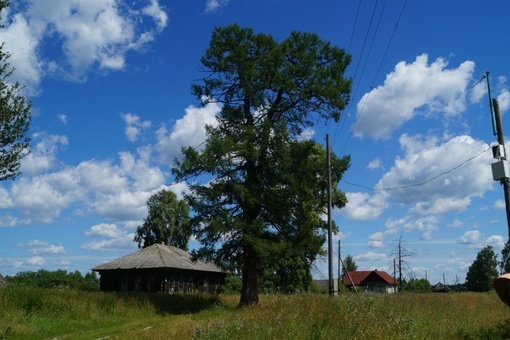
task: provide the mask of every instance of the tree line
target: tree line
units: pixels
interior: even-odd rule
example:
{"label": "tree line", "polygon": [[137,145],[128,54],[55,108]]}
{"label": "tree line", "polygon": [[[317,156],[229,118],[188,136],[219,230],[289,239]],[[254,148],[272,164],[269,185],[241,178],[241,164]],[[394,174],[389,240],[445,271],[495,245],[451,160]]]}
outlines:
{"label": "tree line", "polygon": [[90,272],[82,275],[80,271],[68,272],[65,270],[50,271],[42,269],[37,271],[22,271],[13,276],[5,276],[5,282],[10,286],[36,287],[40,288],[63,289],[69,289],[87,291],[99,291],[99,279],[95,271]]}

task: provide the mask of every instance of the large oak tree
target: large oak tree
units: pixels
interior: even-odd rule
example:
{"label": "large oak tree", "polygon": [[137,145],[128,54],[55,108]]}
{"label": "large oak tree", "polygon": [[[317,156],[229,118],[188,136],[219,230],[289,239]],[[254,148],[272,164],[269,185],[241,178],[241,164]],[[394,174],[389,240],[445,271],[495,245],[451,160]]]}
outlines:
{"label": "large oak tree", "polygon": [[[351,57],[342,50],[321,39],[315,34],[292,32],[289,37],[281,42],[266,34],[255,34],[252,29],[232,25],[214,30],[210,45],[202,59],[204,76],[200,83],[193,85],[193,93],[205,103],[216,100],[221,106],[217,127],[207,126],[207,139],[201,151],[189,147],[183,149],[184,157],[176,162],[173,170],[177,180],[187,180],[192,191],[186,198],[194,212],[195,233],[202,246],[196,255],[213,260],[228,267],[238,268],[242,275],[240,306],[258,304],[259,276],[271,273],[285,275],[288,266],[291,275],[310,269],[311,262],[318,254],[325,239],[326,224],[323,217],[327,207],[326,152],[321,145],[312,141],[298,141],[298,137],[305,129],[313,127],[317,122],[333,119],[337,122],[349,98],[351,81],[343,76]],[[336,186],[349,165],[349,157],[338,158],[332,155],[333,204],[341,208],[346,202],[345,197]],[[283,265],[285,261],[293,261],[295,267]]]}

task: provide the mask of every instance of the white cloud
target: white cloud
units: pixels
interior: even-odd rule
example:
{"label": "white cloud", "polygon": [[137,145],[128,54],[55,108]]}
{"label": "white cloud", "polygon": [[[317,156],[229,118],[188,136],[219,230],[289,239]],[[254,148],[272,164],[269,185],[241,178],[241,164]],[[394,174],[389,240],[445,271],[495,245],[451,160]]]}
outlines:
{"label": "white cloud", "polygon": [[436,233],[439,229],[438,225],[439,221],[438,217],[432,215],[418,218],[414,218],[412,215],[408,215],[403,218],[399,219],[388,219],[385,224],[386,229],[384,233],[388,235],[398,234],[403,231],[407,233],[416,232],[421,232],[421,239],[428,240],[432,238],[435,231]]}
{"label": "white cloud", "polygon": [[222,110],[217,103],[211,102],[202,108],[197,108],[193,106],[186,108],[184,117],[176,121],[170,134],[165,127],[161,127],[157,133],[158,142],[157,146],[157,150],[160,154],[160,158],[162,162],[169,165],[173,164],[175,158],[181,155],[181,147],[188,146],[199,148],[206,139],[205,125],[217,126],[216,115]]}
{"label": "white cloud", "polygon": [[459,228],[463,226],[465,224],[461,221],[462,220],[456,219],[453,221],[447,226],[454,228]]}
{"label": "white cloud", "polygon": [[368,169],[372,170],[381,168],[382,166],[380,158],[377,158],[373,160],[367,165],[367,169]]}
{"label": "white cloud", "polygon": [[[166,176],[158,167],[152,166],[149,162],[151,158],[151,147],[137,149],[137,156],[127,152],[120,152],[118,164],[111,160],[102,161],[92,160],[84,161],[73,167],[55,164],[57,149],[55,145],[60,140],[58,136],[51,136],[41,141],[41,146],[34,149],[34,156],[41,160],[38,167],[34,166],[35,160],[29,160],[30,166],[25,169],[39,169],[39,171],[28,171],[7,188],[0,188],[0,207],[7,209],[0,216],[0,226],[9,227],[33,223],[50,223],[66,209],[73,209],[75,215],[85,216],[95,212],[99,217],[121,222],[136,227],[147,213],[146,202],[151,195],[163,189],[175,190],[182,198],[182,191],[187,191],[187,187],[183,184],[166,185]],[[42,169],[50,169],[54,171],[42,173]],[[46,160],[42,155],[46,154]]]}
{"label": "white cloud", "polygon": [[134,237],[134,233],[125,233],[118,237],[105,239],[84,243],[81,247],[82,249],[92,251],[121,251],[132,250],[136,249],[136,244],[137,243],[133,242]]}
{"label": "white cloud", "polygon": [[501,93],[499,94],[497,98],[500,109],[500,112],[503,113],[507,111],[510,107],[510,91],[509,93],[508,89],[503,89]]}
{"label": "white cloud", "polygon": [[207,0],[206,5],[205,11],[206,13],[210,13],[215,11],[222,7],[226,6],[228,4],[229,0]]}
{"label": "white cloud", "polygon": [[494,208],[501,210],[506,209],[506,205],[504,200],[500,199],[497,199],[494,204]]}
{"label": "white cloud", "polygon": [[[26,85],[30,94],[37,94],[39,84],[42,78],[50,73],[70,79],[81,81],[86,78],[86,72],[92,68],[111,70],[119,70],[125,68],[127,51],[138,50],[154,39],[154,35],[164,29],[167,24],[167,16],[157,0],[147,0],[145,7],[137,9],[133,3],[132,7],[119,0],[54,0],[47,2],[27,0],[26,6],[20,6],[24,12],[14,13],[8,11],[2,14],[10,15],[0,33],[0,40],[5,41],[6,50],[12,52],[11,62],[16,71],[13,77]],[[62,55],[54,55],[54,60],[43,59],[39,51],[48,39],[59,42]],[[150,21],[144,21],[143,17],[149,17]]]}
{"label": "white cloud", "polygon": [[32,137],[32,142],[37,141],[37,143],[33,146],[30,154],[21,160],[21,171],[24,176],[33,176],[52,169],[55,165],[57,158],[56,159],[57,152],[61,146],[65,146],[68,145],[68,140],[66,136],[58,135],[48,135],[44,133],[35,133]]}
{"label": "white cloud", "polygon": [[359,255],[354,256],[353,259],[356,261],[363,262],[382,261],[388,258],[386,254],[382,253],[370,252],[366,252]]}
{"label": "white cloud", "polygon": [[59,114],[57,117],[60,122],[65,125],[68,123],[68,116],[64,114]]}
{"label": "white cloud", "polygon": [[472,245],[470,246],[478,247],[480,246],[482,239],[483,241],[483,236],[481,232],[477,230],[469,230],[471,231],[467,231],[457,239],[460,244]]}
{"label": "white cloud", "polygon": [[166,13],[161,7],[158,2],[158,0],[151,0],[151,1],[150,5],[149,5],[142,10],[143,13],[153,18],[156,23],[157,23],[158,31],[162,31],[167,25],[168,19],[168,17]]}
{"label": "white cloud", "polygon": [[117,228],[117,225],[113,224],[109,224],[101,223],[102,224],[92,226],[89,231],[85,231],[85,235],[90,236],[100,236],[112,238],[117,238],[121,237],[125,235],[125,232]]}
{"label": "white cloud", "polygon": [[31,258],[30,257],[27,261],[27,264],[34,267],[41,267],[45,264],[45,260],[41,257],[39,256],[35,256]]}
{"label": "white cloud", "polygon": [[121,115],[122,119],[126,124],[125,133],[126,137],[129,141],[133,142],[137,141],[139,134],[144,130],[151,126],[151,121],[141,121],[139,116],[132,114],[128,113]]}
{"label": "white cloud", "polygon": [[418,114],[440,113],[447,117],[457,115],[465,110],[467,88],[474,70],[474,62],[466,61],[457,68],[453,69],[447,69],[448,62],[440,57],[428,65],[428,55],[424,54],[417,57],[413,63],[400,62],[395,67],[394,71],[387,76],[383,85],[376,88],[364,95],[357,105],[356,122],[354,129],[355,135],[360,137],[365,135],[377,139],[389,139],[395,130]]}
{"label": "white cloud", "polygon": [[492,162],[492,156],[486,143],[475,140],[469,136],[457,136],[440,143],[438,139],[433,137],[410,136],[403,134],[399,140],[404,153],[403,157],[397,157],[393,166],[381,179],[376,186],[377,189],[384,189],[390,200],[400,204],[411,206],[411,212],[418,215],[439,214],[463,211],[469,206],[473,197],[480,197],[493,187],[490,163]]}
{"label": "white cloud", "polygon": [[505,240],[504,240],[503,236],[499,235],[493,235],[489,237],[488,237],[485,241],[487,244],[492,245],[497,249],[503,249],[505,244]]}
{"label": "white cloud", "polygon": [[359,220],[376,220],[388,206],[386,200],[386,196],[383,192],[372,196],[366,193],[354,192],[348,192],[346,194],[348,201],[345,207],[340,210],[341,214],[350,219]]}

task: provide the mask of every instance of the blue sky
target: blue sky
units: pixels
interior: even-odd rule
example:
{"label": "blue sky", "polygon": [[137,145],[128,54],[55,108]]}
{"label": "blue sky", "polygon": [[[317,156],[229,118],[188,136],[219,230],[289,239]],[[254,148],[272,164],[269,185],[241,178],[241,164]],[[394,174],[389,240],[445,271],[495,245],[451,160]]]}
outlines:
{"label": "blue sky", "polygon": [[[396,1],[207,0],[185,1],[138,0],[129,2],[110,0],[17,0],[1,15],[5,28],[0,30],[0,39],[12,54],[11,63],[15,68],[14,78],[26,85],[25,93],[33,103],[31,131],[32,154],[22,162],[22,175],[14,181],[0,182],[0,274],[13,275],[20,271],[57,268],[86,273],[96,265],[137,250],[133,234],[146,215],[146,199],[163,188],[181,192],[187,186],[175,182],[170,172],[173,158],[179,156],[181,146],[202,144],[205,124],[212,124],[219,109],[214,103],[202,108],[190,92],[191,84],[201,77],[200,58],[208,47],[213,27],[236,23],[284,40],[292,30],[313,32],[350,52],[353,60],[345,75],[354,79],[351,101],[339,123],[320,124],[308,134],[323,144],[328,133],[336,155],[351,154],[352,164],[340,185],[350,201],[346,207],[333,213],[341,233],[335,237],[335,269],[338,239],[342,239],[342,256],[352,255],[361,270],[378,269],[392,272],[398,238],[411,256],[406,257],[405,276],[426,277],[431,281],[464,282],[466,271],[482,247],[492,244],[498,256],[508,237],[502,187],[492,179],[490,146],[494,143],[485,79],[474,86],[489,70],[492,96],[499,100],[505,126],[510,100],[508,88],[510,46],[507,36],[510,25],[505,15],[510,9],[508,2],[496,0],[490,8],[480,2]],[[327,278],[327,263],[318,259],[314,272],[316,278]]]}

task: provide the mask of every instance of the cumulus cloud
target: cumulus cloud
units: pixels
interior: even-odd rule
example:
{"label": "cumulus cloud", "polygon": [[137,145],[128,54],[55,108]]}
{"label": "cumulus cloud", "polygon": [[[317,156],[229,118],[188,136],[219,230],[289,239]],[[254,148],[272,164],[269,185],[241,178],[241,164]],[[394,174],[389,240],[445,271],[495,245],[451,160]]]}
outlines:
{"label": "cumulus cloud", "polygon": [[[163,189],[175,189],[179,195],[186,191],[185,185],[179,184],[165,185],[166,176],[159,168],[150,164],[151,156],[150,148],[140,148],[136,154],[128,152],[120,152],[118,161],[110,160],[93,160],[84,161],[75,166],[56,165],[55,159],[58,148],[54,148],[55,141],[59,141],[58,136],[53,136],[34,149],[34,156],[41,159],[36,163],[45,165],[34,166],[35,160],[24,160],[32,165],[25,165],[25,169],[39,169],[39,171],[29,171],[11,184],[9,188],[0,188],[0,206],[6,210],[0,215],[0,225],[5,227],[35,223],[50,223],[66,209],[73,209],[74,214],[82,216],[95,213],[100,217],[136,226],[146,214],[146,201],[153,194]],[[42,171],[41,169],[51,169],[51,171]]]}
{"label": "cumulus cloud", "polygon": [[126,137],[129,141],[133,142],[137,141],[138,137],[142,131],[150,127],[152,122],[148,121],[142,121],[139,116],[132,114],[129,113],[120,115],[122,119],[126,124],[125,133]]}
{"label": "cumulus cloud", "polygon": [[413,63],[399,62],[392,73],[388,74],[384,83],[363,96],[357,105],[356,122],[354,129],[355,135],[360,137],[365,135],[375,139],[387,139],[391,137],[392,133],[405,123],[419,114],[432,114],[440,113],[448,117],[457,115],[465,110],[469,84],[471,80],[475,64],[471,61],[465,61],[457,68],[447,69],[448,63],[445,59],[439,58],[430,64],[428,64],[428,55],[424,54],[417,57]]}
{"label": "cumulus cloud", "polygon": [[221,110],[220,106],[216,103],[210,101],[205,107],[201,108],[190,106],[186,108],[184,117],[176,121],[170,133],[164,126],[159,129],[157,133],[158,142],[157,145],[157,151],[159,152],[161,161],[166,164],[172,165],[175,158],[181,155],[181,147],[188,146],[199,148],[206,138],[205,125],[217,126],[216,116]]}
{"label": "cumulus cloud", "polygon": [[402,231],[407,233],[416,232],[421,233],[421,240],[428,240],[432,238],[433,234],[439,230],[439,218],[432,215],[418,218],[414,218],[413,216],[408,215],[403,218],[399,219],[388,219],[385,224],[386,229],[384,234],[396,234],[402,232]]}
{"label": "cumulus cloud", "polygon": [[[31,94],[37,94],[37,89],[42,77],[51,74],[65,77],[70,80],[81,81],[86,80],[86,72],[92,68],[107,70],[119,70],[125,68],[127,52],[140,49],[154,39],[154,35],[163,30],[167,24],[167,15],[157,0],[143,1],[146,5],[137,9],[135,4],[128,5],[124,2],[117,0],[91,0],[87,1],[71,0],[55,0],[47,2],[27,0],[26,5],[17,7],[22,10],[18,13],[6,12],[5,28],[0,32],[0,40],[5,41],[5,48],[12,53],[11,64],[16,70],[14,77],[25,85]],[[44,59],[39,51],[49,39],[60,42],[61,54],[52,56],[55,59]],[[145,21],[144,17],[152,20]]]}
{"label": "cumulus cloud", "polygon": [[347,192],[346,194],[348,201],[347,205],[339,211],[340,213],[349,219],[358,220],[376,220],[388,206],[385,193],[381,193],[371,196],[367,193],[355,192]]}
{"label": "cumulus cloud", "polygon": [[497,249],[501,249],[504,247],[505,243],[503,236],[499,235],[492,235],[486,238],[484,236],[479,230],[471,230],[466,232],[457,239],[458,243],[470,246],[472,248],[481,248],[487,245],[491,245]]}
{"label": "cumulus cloud", "polygon": [[35,146],[32,146],[32,152],[22,160],[20,171],[26,176],[33,176],[41,173],[45,171],[53,169],[56,164],[57,159],[56,156],[59,149],[63,146],[68,145],[68,140],[66,136],[58,135],[48,135],[45,133],[35,133],[32,137],[33,142],[36,142]]}
{"label": "cumulus cloud", "polygon": [[435,137],[409,136],[405,134],[400,137],[400,143],[405,155],[396,158],[393,166],[381,179],[375,187],[387,190],[388,198],[397,203],[412,206],[411,212],[416,215],[437,214],[463,211],[468,207],[473,197],[480,197],[487,191],[492,189],[493,183],[490,167],[492,157],[487,144],[465,135],[453,137],[442,142]]}
{"label": "cumulus cloud", "polygon": [[462,235],[458,238],[458,243],[468,245],[470,245],[474,247],[480,247],[481,245],[481,241],[483,240],[483,236],[481,232],[478,230],[469,230],[471,231],[467,231]]}
{"label": "cumulus cloud", "polygon": [[118,228],[116,224],[103,224],[95,225],[85,232],[85,235],[95,238],[95,240],[84,243],[81,247],[82,249],[92,251],[105,251],[132,250],[137,247],[133,241],[134,237],[134,233],[131,233],[123,229]]}

